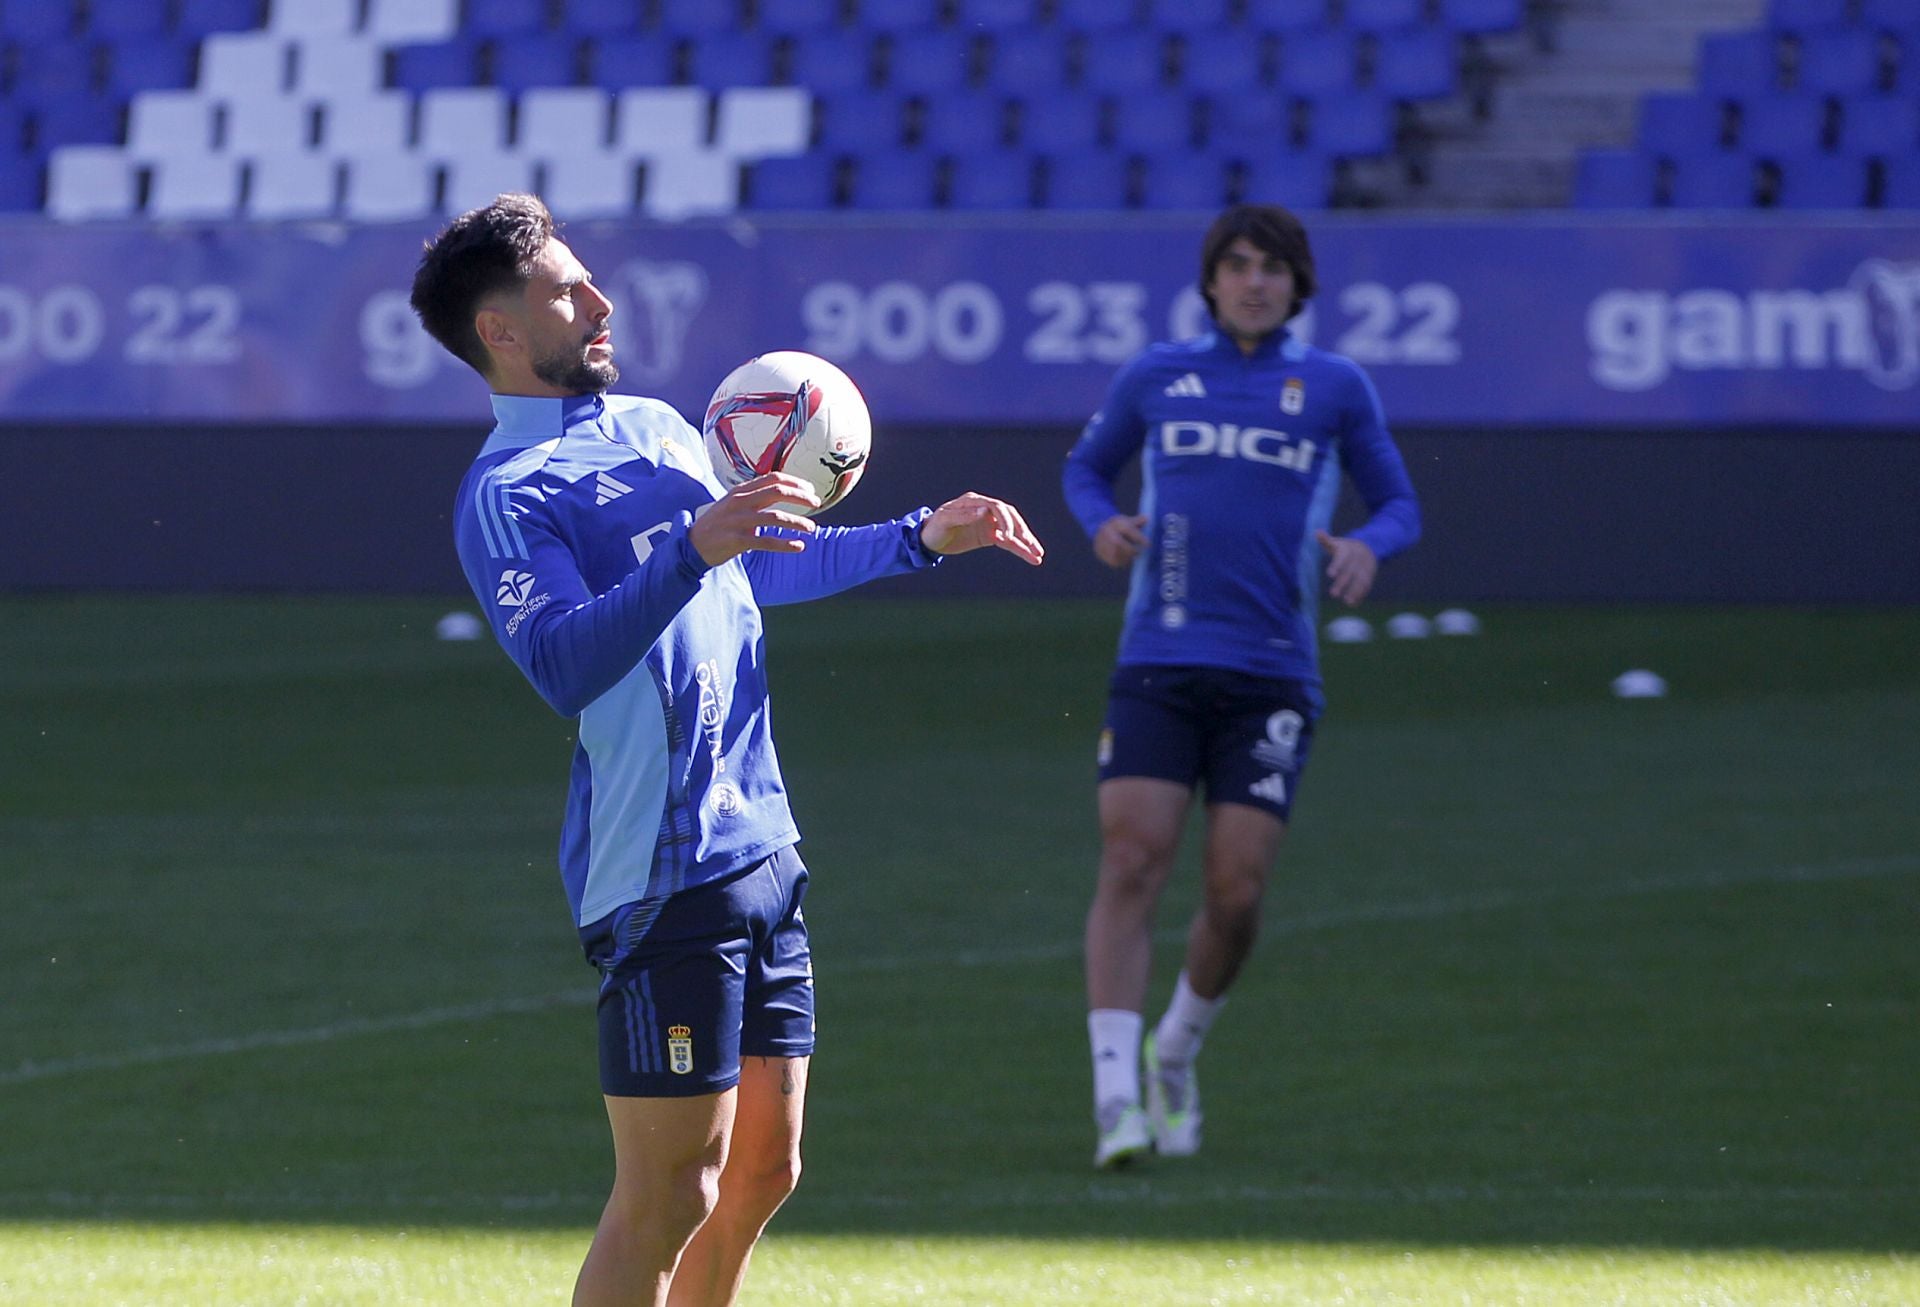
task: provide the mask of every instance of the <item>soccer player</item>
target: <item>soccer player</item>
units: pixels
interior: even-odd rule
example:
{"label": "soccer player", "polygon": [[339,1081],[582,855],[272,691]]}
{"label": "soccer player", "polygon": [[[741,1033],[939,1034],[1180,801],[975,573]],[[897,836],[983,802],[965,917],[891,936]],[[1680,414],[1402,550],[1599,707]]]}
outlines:
{"label": "soccer player", "polygon": [[757,1237],[796,1182],[815,1003],[803,905],[807,878],[771,737],[760,604],[810,599],[989,545],[1038,565],[1043,549],[1013,506],[975,493],[877,525],[830,529],[792,510],[819,506],[806,481],[772,473],[724,491],[709,465],[701,435],[661,401],[605,393],[616,380],[608,301],[534,196],[508,195],[454,220],[424,251],[411,299],[429,333],[488,381],[497,424],[457,492],[455,538],[464,571],[499,641],[547,703],[579,724],[560,848],[561,876],[587,958],[599,969],[599,1065],[615,1153],[614,1186],[574,1289],[574,1304],[700,1307],[734,1302]]}
{"label": "soccer player", "polygon": [[[1323,703],[1317,663],[1317,572],[1324,557],[1330,594],[1351,605],[1367,597],[1380,561],[1413,544],[1421,529],[1417,499],[1370,382],[1354,362],[1304,345],[1286,329],[1317,289],[1314,262],[1302,223],[1283,208],[1243,205],[1221,213],[1203,239],[1199,283],[1215,328],[1197,340],[1153,345],[1125,365],[1064,463],[1065,497],[1102,563],[1132,570],[1121,640],[1098,751],[1101,854],[1084,940],[1099,1168],[1121,1166],[1150,1150],[1175,1157],[1199,1150],[1202,1120],[1194,1064],[1201,1044],[1254,943],[1265,881],[1279,850]],[[1203,901],[1188,929],[1184,964],[1165,1013],[1143,1041],[1151,925],[1195,792],[1204,785]],[[1367,523],[1343,537],[1327,530],[1344,470],[1371,511]],[[1140,456],[1143,490],[1137,512],[1121,512],[1112,487],[1119,470]]]}

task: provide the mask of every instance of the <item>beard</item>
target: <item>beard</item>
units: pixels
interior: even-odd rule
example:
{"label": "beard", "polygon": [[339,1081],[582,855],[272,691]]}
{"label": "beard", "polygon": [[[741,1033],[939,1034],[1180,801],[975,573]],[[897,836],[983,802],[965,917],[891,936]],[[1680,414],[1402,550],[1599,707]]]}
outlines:
{"label": "beard", "polygon": [[574,394],[601,393],[610,388],[619,378],[619,369],[610,361],[596,364],[587,357],[585,346],[572,350],[560,350],[532,361],[532,369],[536,378]]}

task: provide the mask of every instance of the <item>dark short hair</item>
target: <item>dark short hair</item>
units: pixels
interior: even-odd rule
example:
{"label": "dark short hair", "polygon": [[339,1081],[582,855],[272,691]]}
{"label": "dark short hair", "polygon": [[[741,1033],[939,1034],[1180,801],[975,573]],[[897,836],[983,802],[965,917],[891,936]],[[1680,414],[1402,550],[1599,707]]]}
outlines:
{"label": "dark short hair", "polygon": [[1199,288],[1211,315],[1217,316],[1216,306],[1208,287],[1229,246],[1243,237],[1267,255],[1278,257],[1290,267],[1294,277],[1294,303],[1288,319],[1300,313],[1318,289],[1315,264],[1305,227],[1293,213],[1279,206],[1242,204],[1228,208],[1214,221],[1203,242]]}
{"label": "dark short hair", "polygon": [[555,221],[541,199],[529,194],[502,194],[489,204],[462,214],[426,245],[413,281],[410,302],[428,333],[449,351],[486,377],[490,359],[474,325],[480,302],[497,292],[523,287],[530,278],[532,265],[555,234]]}

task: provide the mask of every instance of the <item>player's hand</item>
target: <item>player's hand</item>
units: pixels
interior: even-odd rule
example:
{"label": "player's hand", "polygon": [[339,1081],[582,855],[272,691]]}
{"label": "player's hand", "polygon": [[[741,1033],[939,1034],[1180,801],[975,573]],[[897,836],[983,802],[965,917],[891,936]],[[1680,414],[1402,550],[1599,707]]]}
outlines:
{"label": "player's hand", "polygon": [[929,551],[942,555],[958,554],[989,546],[1005,550],[1031,565],[1039,565],[1044,557],[1044,548],[1016,508],[1004,501],[972,492],[946,502],[924,519],[920,527],[921,541]]}
{"label": "player's hand", "polygon": [[1363,541],[1350,537],[1336,537],[1324,530],[1317,530],[1316,535],[1318,542],[1330,555],[1327,573],[1330,595],[1350,606],[1358,605],[1369,593],[1378,571],[1378,560],[1371,548]]}
{"label": "player's hand", "polygon": [[1110,567],[1120,569],[1127,567],[1148,545],[1145,529],[1148,521],[1147,515],[1126,516],[1117,514],[1100,525],[1092,541],[1094,551],[1098,559]]}
{"label": "player's hand", "polygon": [[782,528],[809,535],[817,529],[811,518],[786,510],[782,505],[796,505],[816,509],[821,505],[818,494],[808,482],[786,473],[768,473],[746,481],[728,491],[723,497],[699,511],[687,537],[708,566],[717,566],[742,553],[752,551],[799,553],[806,548],[804,540],[763,532],[763,528]]}

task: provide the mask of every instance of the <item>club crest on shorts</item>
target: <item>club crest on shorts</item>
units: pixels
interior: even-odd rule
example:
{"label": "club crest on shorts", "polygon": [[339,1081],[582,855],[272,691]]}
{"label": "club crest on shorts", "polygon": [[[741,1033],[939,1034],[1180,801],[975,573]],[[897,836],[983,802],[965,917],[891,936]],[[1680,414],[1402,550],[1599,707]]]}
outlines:
{"label": "club crest on shorts", "polygon": [[1302,412],[1304,405],[1304,383],[1299,377],[1287,378],[1280,395],[1280,407],[1283,413],[1296,416]]}
{"label": "club crest on shorts", "polygon": [[1305,721],[1300,713],[1284,708],[1270,715],[1267,720],[1265,738],[1255,743],[1251,752],[1256,761],[1280,771],[1291,771],[1295,766],[1297,742]]}
{"label": "club crest on shorts", "polygon": [[691,1027],[684,1025],[673,1025],[668,1028],[668,1050],[669,1068],[673,1074],[686,1075],[693,1071],[694,1060]]}

